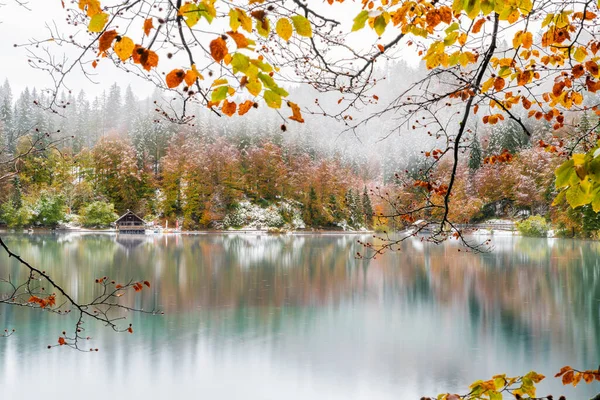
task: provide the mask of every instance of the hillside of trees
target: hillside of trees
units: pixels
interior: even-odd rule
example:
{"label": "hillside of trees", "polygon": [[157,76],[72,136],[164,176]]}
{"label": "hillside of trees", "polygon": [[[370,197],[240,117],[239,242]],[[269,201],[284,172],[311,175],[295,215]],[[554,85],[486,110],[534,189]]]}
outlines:
{"label": "hillside of trees", "polygon": [[[424,141],[419,148],[405,136],[391,137],[384,147],[358,143],[355,138],[331,139],[339,134],[329,127],[303,126],[296,131],[283,129],[276,115],[263,114],[261,118],[235,119],[224,122],[199,107],[197,118],[186,125],[174,124],[161,117],[164,101],[157,95],[140,101],[129,86],[124,90],[115,84],[106,92],[90,101],[83,92],[63,95],[64,115],[51,114],[43,109],[45,94],[41,91],[27,89],[15,97],[7,80],[0,88],[0,137],[1,149],[0,224],[13,228],[34,226],[55,227],[66,222],[91,227],[106,227],[128,208],[150,221],[173,226],[177,220],[184,229],[217,229],[247,227],[272,227],[292,229],[401,229],[419,217],[428,220],[437,216],[431,210],[407,219],[393,217],[409,205],[425,204],[444,194],[419,186],[419,182],[442,182],[452,165],[448,161],[437,162],[435,156],[423,157],[435,150],[439,140]],[[563,158],[560,151],[549,151],[548,144],[560,140],[564,148],[569,147],[569,134],[588,129],[597,123],[595,116],[586,114],[559,138],[543,121],[527,128],[535,135],[527,137],[516,123],[508,121],[492,128],[472,126],[469,145],[464,147],[452,200],[451,217],[458,222],[477,222],[492,218],[522,219],[530,215],[543,215],[555,230],[565,235],[596,236],[600,221],[589,205],[572,210],[565,204],[551,206],[557,192],[554,187],[554,171]],[[488,158],[508,151],[513,156],[510,162],[487,162]],[[590,148],[593,143],[577,143]],[[385,120],[375,127],[383,129]]]}

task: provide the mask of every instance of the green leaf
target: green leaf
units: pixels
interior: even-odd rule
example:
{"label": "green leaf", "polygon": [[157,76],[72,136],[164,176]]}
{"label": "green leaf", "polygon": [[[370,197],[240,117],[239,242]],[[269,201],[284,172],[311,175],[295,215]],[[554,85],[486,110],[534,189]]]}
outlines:
{"label": "green leaf", "polygon": [[368,19],[368,11],[364,10],[363,9],[354,19],[354,23],[352,29],[353,32],[364,28],[365,24]]}
{"label": "green leaf", "polygon": [[263,96],[268,106],[272,108],[280,108],[281,106],[282,100],[280,95],[270,90],[266,90],[268,91],[265,91]]}
{"label": "green leaf", "polygon": [[445,33],[448,34],[459,29],[459,25],[456,21],[446,28]]}
{"label": "green leaf", "polygon": [[270,22],[266,16],[263,21],[257,20],[256,21],[256,28],[258,33],[263,37],[268,37],[270,30]]}
{"label": "green leaf", "polygon": [[374,29],[378,36],[382,36],[386,28],[387,24],[387,23],[383,15],[379,15],[381,16],[376,17],[374,23]]}
{"label": "green leaf", "polygon": [[298,35],[306,37],[312,37],[312,28],[310,23],[308,19],[300,15],[296,15],[291,17],[294,27]]}
{"label": "green leaf", "polygon": [[555,185],[558,189],[564,187],[568,185],[573,175],[577,176],[574,169],[574,161],[571,159],[562,164],[555,170],[555,174],[556,178]]}
{"label": "green leaf", "polygon": [[489,398],[491,400],[502,400],[503,398],[502,394],[495,391],[490,391],[492,392],[488,392]]}
{"label": "green leaf", "polygon": [[246,72],[250,64],[250,60],[249,57],[245,56],[245,55],[238,52],[233,55],[231,62],[231,64],[233,68],[233,72],[234,74],[238,72]]}
{"label": "green leaf", "polygon": [[227,86],[221,86],[213,90],[212,94],[211,95],[211,101],[214,102],[218,102],[225,99],[227,96],[229,88],[229,86],[225,85]]}
{"label": "green leaf", "polygon": [[592,193],[592,199],[591,203],[593,211],[597,213],[600,212],[600,187],[599,185]]}
{"label": "green leaf", "polygon": [[494,8],[494,4],[493,0],[482,0],[480,6],[483,15],[487,15],[491,13],[492,12]]}
{"label": "green leaf", "polygon": [[580,184],[574,185],[570,187],[566,190],[566,197],[567,201],[572,208],[576,208],[589,203],[591,199],[587,191],[583,180]]}

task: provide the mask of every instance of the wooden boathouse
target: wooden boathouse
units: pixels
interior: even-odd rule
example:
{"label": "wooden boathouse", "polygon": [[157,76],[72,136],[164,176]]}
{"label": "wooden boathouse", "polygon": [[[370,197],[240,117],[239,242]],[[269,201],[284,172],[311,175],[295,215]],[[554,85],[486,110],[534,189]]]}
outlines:
{"label": "wooden boathouse", "polygon": [[144,220],[128,209],[127,212],[115,221],[116,226],[119,233],[128,234],[145,234],[145,224]]}

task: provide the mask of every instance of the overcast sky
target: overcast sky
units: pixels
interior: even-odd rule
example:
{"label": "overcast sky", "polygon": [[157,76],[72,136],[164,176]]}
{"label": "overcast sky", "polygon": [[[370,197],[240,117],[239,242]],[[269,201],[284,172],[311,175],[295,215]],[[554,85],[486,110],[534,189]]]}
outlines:
{"label": "overcast sky", "polygon": [[[26,87],[35,87],[39,89],[53,87],[53,83],[46,72],[34,69],[28,63],[28,50],[24,47],[14,47],[14,44],[21,44],[28,43],[30,39],[44,40],[50,37],[46,24],[55,24],[62,33],[69,30],[65,19],[66,13],[61,4],[61,0],[30,0],[27,4],[30,10],[19,6],[12,0],[0,0],[5,5],[0,7],[0,54],[2,54],[0,65],[0,81],[9,80],[15,95],[19,93]],[[95,84],[86,79],[80,71],[74,71],[67,77],[66,84],[75,94],[82,89],[88,93],[88,98],[95,96],[115,82],[124,87],[131,84],[140,98],[148,96],[154,88],[147,82],[119,70],[108,62],[101,62],[95,71],[101,78],[101,84]],[[353,3],[347,6],[347,15],[343,12],[336,12],[335,17],[349,24],[360,9],[360,4]],[[363,41],[370,47],[376,38],[368,33],[361,32],[353,35],[351,40],[354,45]],[[411,65],[415,65],[419,62],[417,55],[411,50],[407,51],[406,46],[402,46],[397,50]],[[63,49],[52,44],[53,54],[59,55]],[[330,6],[317,4],[318,8],[326,7],[323,11],[332,12]],[[65,0],[68,6],[75,7],[75,3]],[[80,27],[79,35],[84,34],[85,28]]]}

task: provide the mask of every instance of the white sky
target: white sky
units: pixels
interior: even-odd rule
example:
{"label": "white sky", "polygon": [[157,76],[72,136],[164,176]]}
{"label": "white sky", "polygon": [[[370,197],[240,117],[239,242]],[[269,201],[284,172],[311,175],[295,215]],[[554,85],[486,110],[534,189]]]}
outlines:
{"label": "white sky", "polygon": [[[40,89],[53,87],[53,83],[46,72],[31,68],[28,63],[28,51],[26,47],[14,47],[13,44],[23,44],[34,38],[38,40],[48,38],[49,34],[46,25],[51,25],[55,23],[61,33],[69,30],[65,19],[66,13],[61,4],[61,0],[30,0],[27,4],[31,11],[19,6],[12,0],[0,0],[4,6],[0,7],[0,38],[0,54],[2,54],[0,65],[0,84],[8,77],[13,91],[13,95],[17,96],[25,87],[35,87]],[[96,70],[100,84],[94,84],[85,78],[81,72],[75,71],[68,76],[66,84],[75,94],[82,89],[88,94],[88,98],[92,98],[116,82],[123,88],[131,83],[139,99],[148,96],[154,88],[151,84],[116,68],[108,61],[98,63]],[[360,3],[352,3],[337,10],[332,16],[343,21],[345,25],[352,23],[352,19],[360,10]],[[362,32],[351,35],[353,45],[363,43],[370,47],[374,42],[376,35]],[[397,51],[411,64],[416,65],[420,59],[412,49],[408,51],[406,47],[401,45]],[[332,15],[332,10],[329,5],[315,5],[327,15]],[[59,56],[62,49],[53,44],[52,48]],[[75,7],[75,3],[65,0],[68,6]],[[84,34],[86,28],[80,27],[80,34]]]}

